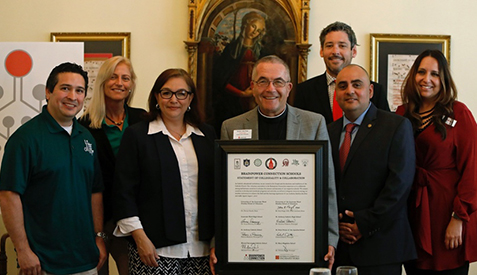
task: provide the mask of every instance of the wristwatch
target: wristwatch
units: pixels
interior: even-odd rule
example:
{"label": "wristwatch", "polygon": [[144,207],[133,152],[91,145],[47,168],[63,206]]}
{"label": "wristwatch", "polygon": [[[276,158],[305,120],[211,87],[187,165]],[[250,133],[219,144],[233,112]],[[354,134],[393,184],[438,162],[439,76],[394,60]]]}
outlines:
{"label": "wristwatch", "polygon": [[462,220],[461,219],[455,212],[452,212],[452,217],[458,220]]}
{"label": "wristwatch", "polygon": [[103,232],[97,232],[96,235],[96,237],[99,237],[103,239],[104,240],[108,239],[107,238],[107,234]]}

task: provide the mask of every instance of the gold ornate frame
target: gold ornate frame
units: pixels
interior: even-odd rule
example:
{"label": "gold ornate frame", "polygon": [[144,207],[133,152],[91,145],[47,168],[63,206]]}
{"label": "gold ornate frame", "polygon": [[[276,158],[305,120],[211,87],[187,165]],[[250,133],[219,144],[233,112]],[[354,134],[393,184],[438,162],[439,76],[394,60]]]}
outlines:
{"label": "gold ornate frame", "polygon": [[[309,4],[310,0],[243,0],[234,2],[239,2],[237,6],[249,3],[261,3],[265,4],[270,1],[275,2],[286,11],[295,28],[296,36],[295,41],[300,53],[298,80],[300,82],[305,81],[307,74],[307,61],[310,44],[308,44],[309,18],[310,7]],[[189,0],[188,8],[189,24],[187,38],[185,42],[189,56],[189,72],[195,81],[197,78],[197,53],[198,45],[201,39],[204,28],[204,24],[213,11],[222,3],[228,0]]]}
{"label": "gold ornate frame", "polygon": [[[226,16],[243,9],[251,8],[269,15],[270,22],[274,22],[273,27],[281,26],[285,30],[280,30],[285,33],[281,52],[284,54],[275,54],[282,58],[290,66],[291,81],[295,85],[307,79],[307,64],[310,45],[308,40],[310,0],[188,0],[188,27],[187,38],[185,42],[188,53],[188,69],[197,86],[199,101],[208,118],[212,109],[212,78],[213,50],[210,44],[202,43],[206,39],[212,39],[216,29]],[[294,97],[294,89],[290,93],[289,101],[292,102]],[[267,34],[272,33],[267,30]]]}
{"label": "gold ornate frame", "polygon": [[131,33],[127,32],[121,33],[62,33],[53,32],[51,35],[51,42],[85,42],[85,53],[93,53],[90,51],[86,51],[87,47],[91,46],[95,49],[94,53],[111,53],[114,55],[121,55],[125,57],[130,58],[130,43]]}
{"label": "gold ornate frame", "polygon": [[89,84],[87,96],[84,102],[84,110],[88,106],[93,94],[93,89],[97,74],[104,61],[113,56],[120,55],[130,59],[130,43],[131,33],[127,32],[122,33],[51,33],[51,42],[84,42],[84,69],[88,72]]}

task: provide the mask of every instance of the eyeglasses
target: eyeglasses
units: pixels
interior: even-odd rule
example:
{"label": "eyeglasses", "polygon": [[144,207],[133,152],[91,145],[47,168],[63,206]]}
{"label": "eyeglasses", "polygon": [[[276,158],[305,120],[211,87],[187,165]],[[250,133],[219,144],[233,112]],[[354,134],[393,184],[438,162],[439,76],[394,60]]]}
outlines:
{"label": "eyeglasses", "polygon": [[275,79],[271,81],[267,79],[263,78],[262,78],[257,81],[253,81],[256,83],[258,87],[263,88],[268,87],[271,82],[275,88],[282,88],[286,86],[286,84],[290,82],[291,81],[286,81],[280,78],[279,79]]}
{"label": "eyeglasses", "polygon": [[160,89],[159,95],[160,93],[161,98],[166,99],[171,99],[174,94],[178,100],[183,100],[187,98],[193,92],[186,91],[188,90],[181,89],[174,92],[166,88],[161,90]]}

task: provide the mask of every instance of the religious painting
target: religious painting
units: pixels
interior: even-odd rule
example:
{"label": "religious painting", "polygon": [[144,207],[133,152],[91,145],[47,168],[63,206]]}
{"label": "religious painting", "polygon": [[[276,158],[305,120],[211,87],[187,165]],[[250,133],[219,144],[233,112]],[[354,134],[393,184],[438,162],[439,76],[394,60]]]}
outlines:
{"label": "religious painting", "polygon": [[[309,48],[306,24],[308,24],[309,1],[300,0],[288,1],[265,0],[255,1],[248,0],[236,1],[231,0],[215,1],[211,0],[199,3],[189,3],[189,9],[192,15],[196,13],[203,15],[192,22],[187,43],[189,51],[189,70],[192,76],[196,80],[199,99],[204,110],[208,123],[212,123],[218,133],[223,121],[252,109],[256,106],[250,87],[253,66],[259,58],[269,55],[275,55],[283,59],[290,66],[291,81],[294,85],[306,79],[306,61]],[[293,89],[289,101],[293,101]]]}

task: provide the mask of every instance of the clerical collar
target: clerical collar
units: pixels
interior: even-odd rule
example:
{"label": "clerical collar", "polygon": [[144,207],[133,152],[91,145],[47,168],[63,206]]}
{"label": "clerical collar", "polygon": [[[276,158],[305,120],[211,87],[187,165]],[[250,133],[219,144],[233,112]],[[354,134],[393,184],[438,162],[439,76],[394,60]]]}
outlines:
{"label": "clerical collar", "polygon": [[279,115],[275,116],[268,116],[264,114],[261,112],[259,107],[256,109],[258,109],[258,113],[263,117],[269,119],[277,119],[281,117],[285,114],[287,110],[287,106],[285,106],[285,108]]}

